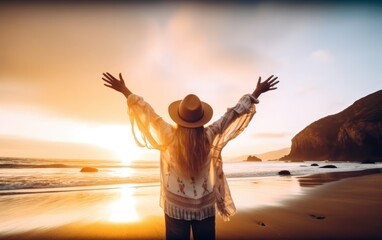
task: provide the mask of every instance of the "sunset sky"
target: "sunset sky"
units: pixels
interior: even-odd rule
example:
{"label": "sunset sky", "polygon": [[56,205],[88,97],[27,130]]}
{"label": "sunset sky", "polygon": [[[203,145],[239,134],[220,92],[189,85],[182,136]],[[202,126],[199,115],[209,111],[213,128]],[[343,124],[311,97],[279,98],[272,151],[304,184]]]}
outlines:
{"label": "sunset sky", "polygon": [[265,79],[272,74],[277,75],[281,81],[276,91],[262,95],[257,106],[257,113],[246,131],[226,147],[222,154],[227,157],[254,154],[290,147],[292,137],[313,121],[342,110],[358,99],[382,88],[380,73],[382,58],[382,6],[376,4],[346,3],[326,4],[319,2],[310,5],[298,3],[288,4],[259,2],[255,4],[158,4],[125,4],[119,3],[107,4],[100,1],[80,4],[12,4],[0,3],[0,157],[20,157],[118,159],[129,161],[133,159],[155,159],[160,155],[155,151],[147,151],[136,146],[132,138],[123,95],[104,87],[101,78],[103,72],[122,73],[129,88],[135,93],[143,96],[164,119],[171,122],[166,107],[174,100],[182,99],[186,94],[195,93],[214,108],[213,120],[218,119],[228,107],[232,107],[242,95],[253,91],[259,75]]}

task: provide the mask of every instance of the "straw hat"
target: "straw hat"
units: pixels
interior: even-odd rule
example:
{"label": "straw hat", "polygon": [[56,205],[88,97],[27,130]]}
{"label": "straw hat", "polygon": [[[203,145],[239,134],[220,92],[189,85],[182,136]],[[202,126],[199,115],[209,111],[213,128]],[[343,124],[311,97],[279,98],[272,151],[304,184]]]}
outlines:
{"label": "straw hat", "polygon": [[168,110],[170,116],[174,122],[181,126],[189,128],[195,128],[203,126],[205,124],[212,118],[213,110],[210,105],[206,103],[201,101],[197,96],[193,94],[188,94],[183,100],[179,100],[174,102],[169,105]]}

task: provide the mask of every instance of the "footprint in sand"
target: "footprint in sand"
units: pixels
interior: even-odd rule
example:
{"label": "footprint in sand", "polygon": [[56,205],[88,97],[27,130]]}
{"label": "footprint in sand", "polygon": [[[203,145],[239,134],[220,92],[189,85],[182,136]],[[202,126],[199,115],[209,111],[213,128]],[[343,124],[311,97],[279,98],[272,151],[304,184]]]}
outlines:
{"label": "footprint in sand", "polygon": [[261,226],[265,226],[265,223],[264,223],[260,221],[256,221],[256,225],[257,224]]}
{"label": "footprint in sand", "polygon": [[325,216],[312,214],[310,214],[308,215],[315,219],[320,220],[326,219],[325,218]]}

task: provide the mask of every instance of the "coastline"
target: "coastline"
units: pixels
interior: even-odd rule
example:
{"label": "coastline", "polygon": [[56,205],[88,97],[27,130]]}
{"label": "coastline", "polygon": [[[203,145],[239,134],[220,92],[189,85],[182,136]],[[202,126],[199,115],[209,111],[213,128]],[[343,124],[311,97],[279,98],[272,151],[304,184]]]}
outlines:
{"label": "coastline", "polygon": [[[336,172],[292,178],[282,179],[285,184],[293,180],[304,189],[298,192],[294,196],[284,200],[279,204],[257,206],[247,199],[249,206],[238,208],[238,213],[228,222],[223,222],[218,216],[216,223],[217,239],[380,239],[382,235],[382,216],[379,211],[382,207],[382,176],[381,169],[370,171]],[[19,195],[5,196],[1,196],[0,201],[7,203],[19,201],[21,208],[30,202],[36,209],[28,218],[45,211],[53,216],[59,212],[68,212],[67,223],[52,227],[48,226],[26,230],[22,232],[12,231],[0,233],[0,239],[164,239],[164,221],[163,214],[158,206],[159,191],[158,187],[151,186],[136,190],[127,189],[128,195],[120,197],[121,203],[114,204],[117,212],[127,207],[126,202],[132,204],[134,200],[136,208],[125,209],[129,216],[134,216],[134,211],[150,213],[143,219],[132,219],[122,222],[103,219],[82,220],[87,213],[90,219],[95,216],[93,211],[103,211],[102,214],[108,214],[114,210],[104,205],[115,200],[115,196],[119,194],[117,189],[106,189],[98,191],[65,192],[61,193],[28,194],[28,199]],[[252,190],[256,199],[256,195],[265,194],[256,190],[258,184],[247,182],[241,191],[238,186],[243,182],[239,182],[231,184],[233,192],[237,191],[239,195],[244,191]],[[70,218],[74,213],[81,214],[81,218]],[[10,211],[24,211],[13,207]],[[37,201],[46,200],[36,205]],[[52,216],[51,221],[56,221]],[[272,183],[274,187],[278,183]],[[12,216],[16,222],[16,217]]]}

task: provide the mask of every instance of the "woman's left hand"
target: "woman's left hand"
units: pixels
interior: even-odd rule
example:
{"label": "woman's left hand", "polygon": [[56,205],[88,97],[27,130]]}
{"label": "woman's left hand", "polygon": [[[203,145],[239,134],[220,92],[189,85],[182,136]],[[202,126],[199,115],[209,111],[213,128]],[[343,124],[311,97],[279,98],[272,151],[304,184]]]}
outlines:
{"label": "woman's left hand", "polygon": [[251,94],[256,98],[258,98],[261,94],[271,90],[274,90],[278,88],[276,87],[275,86],[280,82],[275,80],[279,79],[277,78],[279,77],[274,77],[274,75],[271,75],[268,79],[263,82],[261,82],[261,77],[259,77],[255,91]]}

